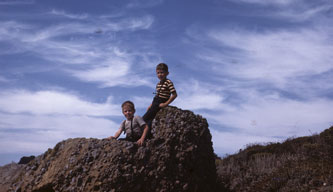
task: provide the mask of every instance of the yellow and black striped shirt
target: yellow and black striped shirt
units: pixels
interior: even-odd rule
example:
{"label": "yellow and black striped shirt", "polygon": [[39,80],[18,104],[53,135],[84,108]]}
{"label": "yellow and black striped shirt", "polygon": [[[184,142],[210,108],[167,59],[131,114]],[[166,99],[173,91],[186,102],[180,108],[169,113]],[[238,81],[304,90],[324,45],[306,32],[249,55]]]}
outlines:
{"label": "yellow and black striped shirt", "polygon": [[156,86],[156,95],[161,98],[168,99],[169,99],[170,95],[176,93],[176,90],[175,89],[172,81],[168,79],[164,80],[163,82],[163,80],[159,82]]}

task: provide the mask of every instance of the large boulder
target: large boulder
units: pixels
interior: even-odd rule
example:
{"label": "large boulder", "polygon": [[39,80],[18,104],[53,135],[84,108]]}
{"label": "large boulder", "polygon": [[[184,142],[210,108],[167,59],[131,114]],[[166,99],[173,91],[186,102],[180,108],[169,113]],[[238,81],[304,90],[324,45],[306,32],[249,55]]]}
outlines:
{"label": "large boulder", "polygon": [[146,141],[143,146],[139,146],[132,142],[103,139],[102,140],[90,138],[91,139],[82,138],[68,139],[59,143],[52,149],[37,157],[26,165],[24,165],[20,174],[5,191],[32,191],[39,192],[46,191],[50,192],[55,191],[129,191],[133,192],[138,191],[189,191],[193,192],[198,191],[216,191],[216,182],[217,178],[216,173],[215,158],[212,146],[211,136],[206,119],[190,111],[186,111],[173,107],[168,107],[161,110],[157,115],[154,121],[152,130],[153,138]]}

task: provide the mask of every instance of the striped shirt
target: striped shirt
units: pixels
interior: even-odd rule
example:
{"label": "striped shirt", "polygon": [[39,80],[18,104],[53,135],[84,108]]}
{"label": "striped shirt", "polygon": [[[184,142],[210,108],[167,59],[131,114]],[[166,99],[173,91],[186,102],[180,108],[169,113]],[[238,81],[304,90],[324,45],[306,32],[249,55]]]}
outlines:
{"label": "striped shirt", "polygon": [[168,99],[170,98],[171,94],[177,93],[176,92],[176,91],[173,84],[171,80],[167,79],[165,80],[163,80],[159,82],[156,86],[156,95],[161,98]]}

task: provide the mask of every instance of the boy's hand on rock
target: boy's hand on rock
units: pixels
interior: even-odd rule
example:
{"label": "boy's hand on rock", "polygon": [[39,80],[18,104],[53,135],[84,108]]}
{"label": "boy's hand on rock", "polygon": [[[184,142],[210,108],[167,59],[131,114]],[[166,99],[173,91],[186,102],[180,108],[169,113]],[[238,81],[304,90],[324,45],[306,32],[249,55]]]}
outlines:
{"label": "boy's hand on rock", "polygon": [[136,143],[140,146],[142,146],[144,142],[144,139],[139,139]]}

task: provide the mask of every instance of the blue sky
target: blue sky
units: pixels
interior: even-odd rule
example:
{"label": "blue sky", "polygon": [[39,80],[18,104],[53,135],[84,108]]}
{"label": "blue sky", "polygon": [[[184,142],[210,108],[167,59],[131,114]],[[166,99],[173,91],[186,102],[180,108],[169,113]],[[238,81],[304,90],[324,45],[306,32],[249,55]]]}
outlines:
{"label": "blue sky", "polygon": [[215,153],[221,156],[234,153],[248,144],[283,141],[284,139],[318,133],[333,125],[333,2],[329,0],[224,0],[134,0],[110,1],[104,0],[92,1],[72,0],[68,1],[34,0],[0,0],[0,165],[19,160],[22,155],[39,155],[59,142],[68,138],[83,137],[104,138],[114,134],[123,118],[120,106],[123,101],[130,100],[135,102],[138,115],[142,116],[153,97],[154,88],[158,80],[155,74],[155,66],[161,62],[168,63],[170,72],[169,78],[174,82],[179,97],[171,104],[180,108],[190,110],[207,118],[212,135]]}

